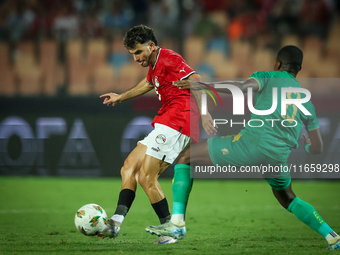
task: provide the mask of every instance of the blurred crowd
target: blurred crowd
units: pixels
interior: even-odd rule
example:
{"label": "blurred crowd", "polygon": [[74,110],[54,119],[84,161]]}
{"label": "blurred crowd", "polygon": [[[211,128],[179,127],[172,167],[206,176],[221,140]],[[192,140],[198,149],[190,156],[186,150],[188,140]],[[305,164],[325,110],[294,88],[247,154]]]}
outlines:
{"label": "blurred crowd", "polygon": [[[310,61],[325,59],[339,66],[330,76],[340,77],[339,62],[340,50],[335,42],[333,47],[329,46],[330,37],[336,42],[339,38],[339,0],[171,0],[5,0],[0,0],[0,57],[6,57],[6,63],[1,59],[0,69],[12,72],[13,87],[20,87],[20,76],[14,67],[25,52],[21,44],[32,44],[31,51],[36,65],[39,66],[42,56],[41,45],[47,42],[55,41],[56,53],[56,65],[53,70],[61,69],[64,76],[63,81],[58,81],[58,86],[65,88],[69,86],[72,69],[70,62],[70,49],[77,51],[74,42],[79,42],[79,59],[88,58],[90,43],[99,40],[104,46],[99,48],[105,52],[104,59],[106,65],[111,66],[116,80],[122,75],[122,66],[128,65],[131,60],[128,54],[122,50],[122,38],[126,30],[135,25],[145,24],[153,28],[160,45],[180,52],[194,68],[198,69],[208,77],[236,76],[241,77],[249,75],[257,66],[255,52],[259,53],[261,61],[266,61],[267,52],[271,56],[284,44],[289,43],[312,49],[314,55],[319,55]],[[306,69],[305,77],[320,77],[312,65]],[[245,69],[242,60],[246,57],[251,57],[254,64]],[[88,75],[88,85],[100,74]],[[92,84],[85,94],[98,92]],[[215,63],[223,64],[228,67],[229,73]],[[107,73],[103,67],[97,73]],[[40,66],[39,75],[44,76]],[[0,83],[0,88],[8,84]],[[0,94],[6,94],[2,88]],[[135,76],[143,76],[142,72]]]}
{"label": "blurred crowd", "polygon": [[[175,35],[179,25],[183,26],[185,36],[196,35],[208,39],[212,37],[223,36],[232,41],[242,39],[253,39],[262,33],[274,33],[277,39],[288,33],[294,33],[300,36],[316,35],[323,39],[327,38],[330,25],[336,12],[339,8],[339,1],[332,0],[201,0],[70,0],[0,0],[0,40],[14,43],[23,40],[41,40],[54,38],[59,40],[80,37],[85,39],[105,36],[109,40],[116,34],[122,34],[129,28],[138,24],[146,24],[153,28],[161,42],[165,38],[171,38]],[[224,20],[215,21],[208,15],[217,12],[225,14]]]}

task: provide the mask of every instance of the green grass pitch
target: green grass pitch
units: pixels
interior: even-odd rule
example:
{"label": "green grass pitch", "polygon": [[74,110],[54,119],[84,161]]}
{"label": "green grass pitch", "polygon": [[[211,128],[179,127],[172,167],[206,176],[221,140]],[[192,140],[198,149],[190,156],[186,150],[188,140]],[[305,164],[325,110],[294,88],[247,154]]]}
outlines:
{"label": "green grass pitch", "polygon": [[[158,224],[158,220],[143,190],[139,186],[135,201],[121,228],[120,236],[113,240],[85,236],[78,232],[74,224],[74,215],[81,206],[88,203],[97,203],[105,209],[109,217],[114,213],[121,184],[119,179],[107,178],[92,179],[88,178],[41,178],[31,177],[23,178],[1,177],[0,182],[1,201],[0,206],[0,254],[320,254],[337,253],[337,251],[326,251],[326,241],[318,234],[297,220],[294,215],[282,208],[275,199],[268,184],[263,180],[195,180],[188,207],[186,223],[187,227],[187,237],[176,244],[164,245],[151,244],[158,238],[145,232],[145,226]],[[302,199],[312,204],[325,220],[335,231],[340,232],[339,204],[340,188],[340,181],[297,181],[293,182],[294,191]],[[171,179],[162,179],[161,184],[171,207],[172,206]]]}

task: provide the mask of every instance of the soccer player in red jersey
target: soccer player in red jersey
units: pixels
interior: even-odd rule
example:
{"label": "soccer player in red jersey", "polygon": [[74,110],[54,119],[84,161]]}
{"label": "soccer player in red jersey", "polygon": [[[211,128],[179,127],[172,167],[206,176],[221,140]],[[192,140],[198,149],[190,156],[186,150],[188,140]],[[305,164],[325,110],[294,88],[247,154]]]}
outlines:
{"label": "soccer player in red jersey", "polygon": [[[105,98],[103,104],[110,106],[144,94],[154,88],[162,106],[152,123],[154,129],[147,137],[140,141],[132,152],[127,157],[121,170],[122,186],[116,210],[102,234],[111,238],[116,237],[119,233],[120,227],[133,202],[138,181],[142,186],[162,224],[170,219],[168,204],[158,181],[159,175],[174,161],[184,148],[190,144],[191,140],[196,143],[199,138],[199,123],[200,111],[196,105],[200,105],[200,93],[193,91],[194,97],[190,95],[190,90],[181,90],[171,84],[175,81],[194,78],[199,79],[200,77],[184,60],[179,54],[171,50],[159,47],[152,29],[143,25],[133,27],[127,32],[124,38],[124,45],[135,60],[143,67],[150,67],[146,78],[141,81],[134,87],[121,94],[107,93],[99,97]],[[192,184],[189,171],[181,169],[175,170],[173,188],[186,193],[190,192]],[[216,130],[210,115],[202,115],[202,126],[210,136],[215,134]],[[172,238],[159,241],[160,243],[178,242]],[[184,193],[182,197],[188,197]]]}

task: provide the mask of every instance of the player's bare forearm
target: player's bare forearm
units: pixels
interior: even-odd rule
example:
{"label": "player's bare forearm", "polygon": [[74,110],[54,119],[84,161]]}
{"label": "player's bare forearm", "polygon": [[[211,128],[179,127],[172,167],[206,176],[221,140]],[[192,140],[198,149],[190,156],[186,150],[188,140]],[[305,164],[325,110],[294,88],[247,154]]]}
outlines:
{"label": "player's bare forearm", "polygon": [[323,149],[323,142],[321,137],[320,128],[315,129],[310,131],[308,131],[308,139],[304,134],[303,137],[303,145],[306,149],[306,145],[309,144],[310,144],[308,148],[309,153],[314,154],[318,154],[322,153]]}
{"label": "player's bare forearm", "polygon": [[119,102],[122,102],[139,96],[144,94],[148,92],[154,88],[153,85],[147,82],[146,79],[144,79],[137,84],[137,85],[126,91],[121,94],[120,97]]}
{"label": "player's bare forearm", "polygon": [[[202,125],[204,129],[209,136],[213,136],[216,135],[217,131],[217,126],[214,127],[213,121],[211,116],[209,112],[208,111],[204,114],[202,114],[202,110],[201,109],[202,103],[201,98],[202,100],[202,95],[203,91],[201,90],[191,90],[191,92],[195,98],[200,114],[201,112]],[[201,78],[198,74],[193,74],[188,78],[189,80],[200,81],[200,77]]]}
{"label": "player's bare forearm", "polygon": [[[191,90],[191,92],[195,98],[200,114],[202,115],[202,109],[201,111],[202,101],[202,95],[203,91],[199,89],[197,90]],[[190,75],[187,81],[189,82],[191,81],[196,82],[200,82],[201,78],[200,75],[196,74]]]}
{"label": "player's bare forearm", "polygon": [[223,85],[232,85],[238,87],[243,93],[247,93],[249,87],[251,87],[253,91],[253,92],[257,92],[259,88],[259,86],[258,82],[254,79],[246,79],[248,80],[240,81],[225,81],[214,83],[214,87],[217,92],[225,93],[229,94],[233,93],[228,89],[223,87]]}
{"label": "player's bare forearm", "polygon": [[[192,90],[191,92],[195,98],[200,114],[201,112],[202,114],[201,107],[202,90]],[[201,78],[198,74],[195,73],[190,76],[189,75],[188,81],[192,80],[190,81],[200,82]]]}
{"label": "player's bare forearm", "polygon": [[242,92],[247,93],[248,88],[251,87],[253,91],[253,92],[257,92],[259,88],[259,86],[258,82],[254,79],[246,79],[248,80],[240,81],[230,81],[212,82],[208,82],[202,83],[199,81],[195,80],[189,81],[190,80],[178,81],[173,84],[181,89],[191,89],[192,91],[196,90],[200,90],[200,88],[207,88],[207,86],[205,85],[213,86],[216,91],[218,92],[230,94],[233,93],[222,85],[232,85],[238,87]]}
{"label": "player's bare forearm", "polygon": [[142,81],[132,88],[121,94],[112,93],[107,93],[100,96],[100,98],[104,98],[103,104],[105,104],[108,106],[112,105],[113,106],[117,104],[127,100],[141,95],[144,94],[149,91],[153,88],[153,85],[148,83],[144,78]]}

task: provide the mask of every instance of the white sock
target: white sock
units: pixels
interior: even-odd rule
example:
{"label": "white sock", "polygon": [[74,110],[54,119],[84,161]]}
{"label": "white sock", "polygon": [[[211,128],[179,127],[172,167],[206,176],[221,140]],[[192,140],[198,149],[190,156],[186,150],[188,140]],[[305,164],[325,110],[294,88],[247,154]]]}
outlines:
{"label": "white sock", "polygon": [[173,214],[171,217],[171,222],[177,226],[180,226],[185,225],[185,221],[184,214]]}
{"label": "white sock", "polygon": [[325,237],[326,241],[330,244],[332,244],[331,240],[339,236],[338,235],[336,232],[332,232],[330,233]]}
{"label": "white sock", "polygon": [[118,227],[120,227],[125,217],[123,215],[115,214],[110,218],[116,222]]}

